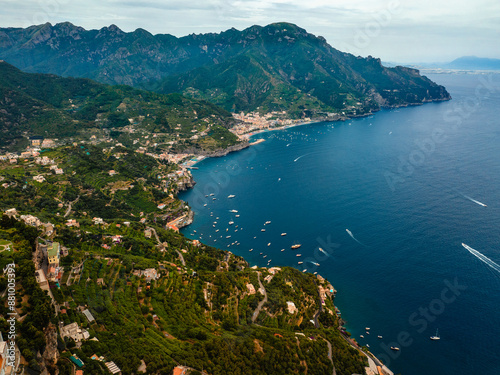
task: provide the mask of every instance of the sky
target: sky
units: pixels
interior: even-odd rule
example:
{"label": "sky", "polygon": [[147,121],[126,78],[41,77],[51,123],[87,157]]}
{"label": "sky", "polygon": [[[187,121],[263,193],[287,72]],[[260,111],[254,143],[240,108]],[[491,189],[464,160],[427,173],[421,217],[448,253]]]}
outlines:
{"label": "sky", "polygon": [[290,22],[296,24],[311,33],[325,37],[329,44],[342,51],[365,57],[369,55],[380,58],[387,62],[409,63],[428,62],[446,62],[462,56],[500,58],[500,0],[284,0],[84,0],[0,0],[0,27],[22,27],[49,22],[53,24],[67,21],[87,29],[97,29],[114,24],[124,31],[131,31],[142,28],[154,34],[171,34],[179,37],[194,33],[220,32],[233,27],[240,30],[256,24],[263,26],[275,22]]}

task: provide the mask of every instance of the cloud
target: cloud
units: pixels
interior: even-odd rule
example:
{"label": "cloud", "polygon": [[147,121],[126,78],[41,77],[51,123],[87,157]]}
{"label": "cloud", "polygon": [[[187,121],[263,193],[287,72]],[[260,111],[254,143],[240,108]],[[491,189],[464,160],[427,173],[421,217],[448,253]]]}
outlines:
{"label": "cloud", "polygon": [[[386,0],[382,1],[364,0],[313,0],[192,0],[148,0],[141,2],[130,0],[71,0],[1,0],[0,26],[26,26],[48,22],[54,23],[68,21],[88,29],[97,29],[114,23],[125,31],[132,31],[138,28],[143,28],[154,34],[170,34],[181,36],[193,33],[220,32],[234,27],[240,30],[255,24],[264,25],[274,22],[293,22],[314,34],[324,36],[331,45],[342,50],[365,56],[369,54],[391,61],[428,61],[470,54],[500,58],[500,46],[497,41],[500,36],[500,3],[496,0],[477,0],[473,2],[466,0]],[[366,40],[360,43],[363,32]],[[383,20],[389,11],[389,20]]]}

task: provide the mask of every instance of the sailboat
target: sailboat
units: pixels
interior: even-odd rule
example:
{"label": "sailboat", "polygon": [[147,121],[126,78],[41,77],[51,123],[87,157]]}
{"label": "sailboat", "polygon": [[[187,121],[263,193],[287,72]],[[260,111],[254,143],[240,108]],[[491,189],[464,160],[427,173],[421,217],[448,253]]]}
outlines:
{"label": "sailboat", "polygon": [[437,328],[435,336],[431,336],[430,339],[433,340],[440,340],[440,336],[439,335],[438,330]]}

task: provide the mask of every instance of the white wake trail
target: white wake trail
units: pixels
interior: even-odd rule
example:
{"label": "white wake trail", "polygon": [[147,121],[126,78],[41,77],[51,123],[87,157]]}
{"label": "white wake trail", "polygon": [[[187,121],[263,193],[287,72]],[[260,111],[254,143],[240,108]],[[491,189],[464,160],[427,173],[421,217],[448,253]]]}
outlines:
{"label": "white wake trail", "polygon": [[368,246],[364,244],[357,239],[356,239],[352,233],[349,229],[346,229],[346,231],[353,240],[354,240],[361,245],[366,247]]}
{"label": "white wake trail", "polygon": [[481,206],[486,207],[487,207],[487,205],[468,196],[464,194],[462,194],[463,197]]}
{"label": "white wake trail", "polygon": [[478,251],[463,243],[462,242],[462,246],[466,249],[472,254],[482,261],[495,270],[500,273],[500,265],[499,265]]}

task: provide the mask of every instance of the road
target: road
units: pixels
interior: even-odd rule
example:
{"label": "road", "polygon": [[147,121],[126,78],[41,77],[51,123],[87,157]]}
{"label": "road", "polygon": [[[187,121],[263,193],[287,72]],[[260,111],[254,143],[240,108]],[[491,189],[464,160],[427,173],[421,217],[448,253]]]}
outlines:
{"label": "road", "polygon": [[332,346],[330,342],[328,340],[324,339],[326,342],[328,346],[328,357],[331,362],[333,366],[333,370],[332,375],[336,375],[336,371],[335,367],[333,363],[332,350]]}
{"label": "road", "polygon": [[72,202],[70,202],[67,210],[64,215],[64,219],[65,218],[70,214],[72,208],[72,204],[77,203],[78,199],[79,201],[80,195],[78,195],[78,197]]}
{"label": "road", "polygon": [[252,323],[256,323],[255,322],[263,306],[268,300],[267,293],[260,279],[260,272],[257,272],[258,276],[258,280],[260,288],[263,290],[264,294],[264,299],[261,301],[259,303],[256,309],[253,314],[252,319]]}

